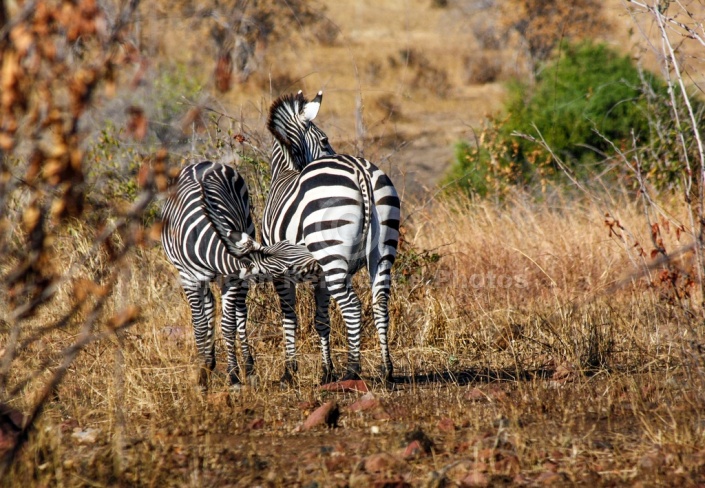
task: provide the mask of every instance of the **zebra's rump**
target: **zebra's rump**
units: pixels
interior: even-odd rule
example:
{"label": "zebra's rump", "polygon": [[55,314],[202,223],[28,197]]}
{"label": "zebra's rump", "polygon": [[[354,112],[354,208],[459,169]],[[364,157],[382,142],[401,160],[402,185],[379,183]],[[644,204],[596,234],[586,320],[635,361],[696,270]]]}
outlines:
{"label": "zebra's rump", "polygon": [[163,212],[162,240],[167,256],[182,274],[198,281],[209,281],[220,275],[248,279],[269,280],[280,277],[296,281],[317,276],[320,272],[320,267],[309,251],[302,246],[284,243],[273,246],[262,246],[253,239],[254,227],[250,216],[248,194],[244,181],[234,169],[217,163],[203,162],[184,167],[180,174],[175,192],[166,202]]}

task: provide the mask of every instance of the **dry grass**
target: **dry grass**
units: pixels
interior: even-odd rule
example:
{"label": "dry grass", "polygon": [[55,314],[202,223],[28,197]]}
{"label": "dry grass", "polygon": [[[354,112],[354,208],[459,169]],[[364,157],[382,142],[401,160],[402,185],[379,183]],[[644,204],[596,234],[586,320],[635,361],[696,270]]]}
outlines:
{"label": "dry grass", "polygon": [[[188,307],[172,269],[159,247],[141,248],[128,256],[103,314],[107,319],[130,303],[141,307],[141,320],[128,330],[85,348],[53,395],[22,453],[0,485],[124,486],[458,486],[515,484],[692,485],[705,482],[705,442],[702,325],[688,313],[698,302],[678,302],[634,245],[638,241],[649,255],[649,229],[639,205],[626,197],[596,203],[552,197],[540,204],[519,193],[501,204],[464,199],[406,203],[405,240],[398,260],[391,304],[391,344],[399,382],[392,391],[374,382],[379,353],[369,310],[370,298],[362,276],[355,279],[364,307],[363,371],[382,407],[357,413],[349,408],[360,394],[323,392],[315,386],[320,368],[311,292],[303,286],[298,306],[301,319],[299,384],[285,392],[277,388],[284,357],[277,305],[270,285],[259,285],[249,298],[251,344],[255,352],[260,386],[234,394],[227,389],[223,343],[218,341],[218,371],[207,394],[196,388],[196,357]],[[379,2],[326,2],[329,17],[344,34],[323,44],[301,40],[271,47],[267,64],[245,85],[213,103],[237,123],[258,131],[271,96],[269,80],[311,93],[323,86],[328,92],[322,124],[340,151],[355,152],[356,97],[363,94],[367,155],[394,169],[398,188],[405,187],[403,175],[421,160],[427,174],[439,175],[448,161],[429,157],[428,149],[449,146],[486,112],[499,109],[504,89],[498,84],[467,86],[468,53],[498,48],[482,24],[452,23],[452,9],[431,8],[431,0]],[[164,2],[144,3],[142,35],[155,57],[186,63],[191,71],[208,74],[213,70],[200,48],[207,35],[170,16]],[[78,222],[56,241],[56,267],[81,263],[75,274],[101,282],[108,270],[105,255],[88,256],[94,230]],[[11,373],[10,388],[48,359],[53,369],[79,334],[80,314],[71,324],[24,348]],[[66,283],[51,308],[42,308],[21,332],[22,338],[60,318],[78,289]],[[297,430],[316,405],[335,398],[342,410],[338,429]],[[50,371],[21,388],[12,406],[24,412],[32,408]],[[340,370],[346,351],[341,314],[332,312],[334,361]],[[610,234],[604,223],[607,211],[626,228],[623,239]],[[404,140],[414,161],[386,156]],[[519,61],[506,53],[500,76],[520,70]],[[688,221],[677,202],[665,205],[677,223]],[[606,2],[614,15],[628,23],[621,1]],[[422,453],[408,457],[404,452],[414,438],[421,440]],[[673,233],[663,236],[670,251],[683,245]],[[0,349],[8,339],[7,324],[0,320]],[[627,28],[616,30],[623,46]],[[444,94],[433,87],[447,81]],[[687,254],[677,265],[688,269]],[[12,263],[1,262],[3,274]]]}
{"label": "dry grass", "polygon": [[[502,206],[463,199],[410,207],[392,300],[392,349],[401,383],[392,392],[376,384],[372,393],[382,401],[382,409],[356,413],[346,409],[360,394],[320,392],[315,385],[320,367],[316,339],[311,323],[312,296],[302,289],[299,385],[281,392],[276,382],[283,369],[283,349],[273,291],[263,284],[250,295],[250,329],[261,386],[230,394],[223,375],[215,377],[209,394],[196,389],[195,354],[187,306],[170,267],[159,248],[147,248],[132,255],[112,298],[116,310],[130,302],[142,307],[142,321],[124,333],[87,348],[57,391],[17,463],[2,484],[119,485],[172,485],[363,486],[386,483],[457,486],[470,483],[542,483],[617,484],[636,482],[676,484],[702,482],[705,475],[704,424],[702,420],[702,337],[682,310],[659,299],[659,290],[646,289],[641,279],[620,288],[609,287],[634,270],[618,239],[609,238],[602,211],[591,205],[535,204],[519,195]],[[76,328],[69,328],[25,349],[15,380],[74,339]],[[342,406],[339,428],[298,432],[297,427],[315,405],[333,398]],[[363,347],[364,373],[372,386],[379,354],[368,309]],[[428,454],[401,459],[416,427],[433,443]],[[620,218],[625,227],[640,230],[642,215],[638,205],[622,201]],[[333,313],[335,363],[340,367],[346,355],[340,315]],[[76,260],[84,248],[75,238],[61,244],[61,259]],[[24,410],[37,392],[36,381],[24,390],[14,407]],[[40,327],[59,311],[46,309],[33,324]],[[99,258],[81,270],[89,276],[100,270]],[[369,293],[359,279],[359,288],[364,305],[369,308]],[[223,343],[219,343],[219,371],[224,371]],[[379,462],[381,451],[396,456]],[[76,235],[89,235],[88,229],[77,228]]]}

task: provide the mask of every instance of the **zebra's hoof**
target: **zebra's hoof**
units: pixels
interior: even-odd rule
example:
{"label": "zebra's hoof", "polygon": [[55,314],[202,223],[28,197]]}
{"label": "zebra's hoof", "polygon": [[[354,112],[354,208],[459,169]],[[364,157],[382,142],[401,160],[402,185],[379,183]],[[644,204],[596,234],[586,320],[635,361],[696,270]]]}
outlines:
{"label": "zebra's hoof", "polygon": [[257,375],[253,374],[248,374],[247,377],[247,384],[252,388],[258,388],[259,384],[259,379]]}
{"label": "zebra's hoof", "polygon": [[288,368],[287,368],[284,373],[280,379],[280,388],[283,390],[287,390],[293,386],[295,381],[294,377],[291,373]]}
{"label": "zebra's hoof", "polygon": [[332,369],[329,369],[325,368],[321,377],[320,384],[323,385],[336,382],[338,379],[337,375],[336,375]]}
{"label": "zebra's hoof", "polygon": [[351,370],[347,370],[343,377],[342,376],[341,381],[356,380],[361,380],[360,376],[359,371]]}
{"label": "zebra's hoof", "polygon": [[211,376],[211,371],[207,368],[203,366],[199,368],[198,378],[197,382],[199,387],[203,392],[207,392],[208,390],[209,381]]}
{"label": "zebra's hoof", "polygon": [[393,367],[389,366],[389,367],[382,365],[379,370],[380,372],[381,378],[382,378],[384,382],[390,383],[394,383],[393,372]]}

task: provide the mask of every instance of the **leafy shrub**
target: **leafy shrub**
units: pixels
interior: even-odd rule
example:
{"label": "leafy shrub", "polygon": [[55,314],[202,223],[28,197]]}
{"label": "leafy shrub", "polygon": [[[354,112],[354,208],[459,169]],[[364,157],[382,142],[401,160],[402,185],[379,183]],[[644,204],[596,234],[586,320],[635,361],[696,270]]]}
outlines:
{"label": "leafy shrub", "polygon": [[[480,134],[477,147],[464,143],[458,146],[456,161],[447,179],[451,184],[482,195],[496,191],[502,192],[512,185],[555,181],[561,175],[551,154],[541,145],[515,135],[521,133],[544,139],[546,144],[577,178],[585,178],[605,168],[605,161],[619,150],[631,149],[636,141],[644,172],[656,178],[651,182],[663,187],[678,181],[681,156],[674,137],[663,137],[677,130],[673,121],[666,84],[651,73],[640,71],[628,57],[619,55],[604,45],[586,42],[567,46],[562,53],[539,74],[533,86],[516,81],[510,84],[505,118],[490,118]],[[703,106],[701,102],[697,107],[702,119]]]}

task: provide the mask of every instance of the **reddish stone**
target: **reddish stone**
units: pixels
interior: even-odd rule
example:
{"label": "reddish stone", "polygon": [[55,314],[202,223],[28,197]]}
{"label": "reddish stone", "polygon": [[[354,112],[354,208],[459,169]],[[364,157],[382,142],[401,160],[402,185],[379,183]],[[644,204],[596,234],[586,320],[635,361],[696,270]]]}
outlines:
{"label": "reddish stone", "polygon": [[307,401],[309,402],[299,402],[297,405],[298,408],[303,411],[308,411],[312,410],[316,408],[320,405],[320,403],[312,401]]}
{"label": "reddish stone", "polygon": [[369,389],[366,384],[363,380],[345,380],[337,382],[325,384],[320,386],[319,389],[323,391],[344,392],[358,392],[367,393]]}
{"label": "reddish stone", "polygon": [[479,471],[474,471],[470,473],[460,481],[460,486],[465,488],[476,487],[485,487],[489,486],[489,479],[487,475]]}
{"label": "reddish stone", "polygon": [[517,475],[521,470],[521,466],[519,460],[517,456],[513,454],[502,454],[499,460],[496,461],[494,465],[495,472],[508,475],[513,476]]}
{"label": "reddish stone", "polygon": [[337,422],[340,414],[339,408],[336,402],[334,400],[327,402],[310,414],[302,426],[302,430],[308,430],[320,425],[326,425],[330,427],[334,427],[337,426]]}
{"label": "reddish stone", "polygon": [[466,400],[474,402],[484,402],[489,400],[487,395],[481,390],[477,388],[473,388],[468,390],[464,397]]}
{"label": "reddish stone", "polygon": [[252,420],[248,423],[247,428],[249,430],[258,430],[263,428],[265,424],[265,420],[261,418],[257,418]]}
{"label": "reddish stone", "polygon": [[529,478],[525,475],[521,473],[519,473],[513,478],[512,483],[513,485],[518,486],[522,486],[530,484],[532,482],[530,478]]}
{"label": "reddish stone", "polygon": [[362,411],[373,410],[381,406],[379,399],[374,396],[372,392],[368,392],[348,407],[350,411],[355,412]]}
{"label": "reddish stone", "polygon": [[418,440],[413,440],[415,441],[410,442],[407,446],[403,452],[402,456],[405,460],[417,458],[425,454],[424,448]]}
{"label": "reddish stone", "polygon": [[392,418],[390,414],[385,410],[381,407],[380,407],[375,410],[374,410],[372,414],[372,418],[376,420],[389,420]]}
{"label": "reddish stone", "polygon": [[403,463],[398,459],[389,453],[381,452],[383,453],[374,454],[369,456],[364,459],[363,464],[365,471],[369,473],[385,473],[393,471],[401,467]]}
{"label": "reddish stone", "polygon": [[454,432],[456,429],[456,427],[453,421],[449,418],[445,417],[439,421],[438,426],[439,431],[443,432],[448,433]]}
{"label": "reddish stone", "polygon": [[561,473],[547,471],[540,474],[535,480],[535,484],[547,486],[553,486],[564,485],[567,480],[565,478]]}

